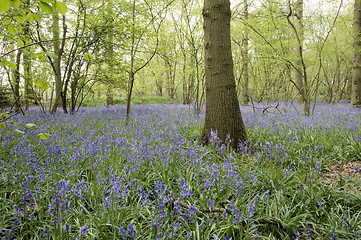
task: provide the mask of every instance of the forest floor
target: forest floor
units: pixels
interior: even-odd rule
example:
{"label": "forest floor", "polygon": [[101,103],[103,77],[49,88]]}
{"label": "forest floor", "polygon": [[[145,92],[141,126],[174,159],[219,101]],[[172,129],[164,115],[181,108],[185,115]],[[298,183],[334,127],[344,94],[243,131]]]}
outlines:
{"label": "forest floor", "polygon": [[194,115],[191,107],[179,105],[133,106],[130,123],[125,124],[125,106],[83,108],[75,115],[66,115],[59,112],[53,115],[42,114],[36,109],[30,109],[25,116],[18,115],[6,122],[0,133],[0,237],[6,239],[221,239],[361,239],[361,111],[344,104],[335,105],[317,104],[314,114],[309,117],[302,116],[302,106],[284,105],[258,104],[254,106],[241,106],[242,116],[246,126],[249,138],[256,152],[243,145],[241,152],[235,152],[219,142],[215,136],[210,146],[202,146],[198,144],[202,131],[204,114]]}

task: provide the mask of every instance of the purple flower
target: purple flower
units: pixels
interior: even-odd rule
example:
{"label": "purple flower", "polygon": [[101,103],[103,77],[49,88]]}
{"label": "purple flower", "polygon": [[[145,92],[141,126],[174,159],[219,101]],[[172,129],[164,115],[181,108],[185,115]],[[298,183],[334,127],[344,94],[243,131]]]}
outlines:
{"label": "purple flower", "polygon": [[337,234],[335,231],[335,230],[334,228],[329,239],[332,240],[338,239],[336,238]]}
{"label": "purple flower", "polygon": [[347,219],[345,218],[342,219],[343,223],[343,228],[345,228],[349,229],[350,227],[347,222]]}
{"label": "purple flower", "polygon": [[132,236],[133,232],[135,232],[134,226],[130,223],[128,226],[128,235],[129,237]]}
{"label": "purple flower", "polygon": [[126,239],[126,232],[123,227],[119,227],[118,230],[122,235],[123,239]]}
{"label": "purple flower", "polygon": [[293,228],[293,233],[294,233],[296,237],[295,240],[299,240],[299,236],[300,236],[299,232],[294,229]]}
{"label": "purple flower", "polygon": [[88,227],[85,225],[80,228],[80,232],[85,235],[88,233]]}
{"label": "purple flower", "polygon": [[321,201],[323,200],[318,200],[317,203],[319,207],[320,209],[323,202]]}

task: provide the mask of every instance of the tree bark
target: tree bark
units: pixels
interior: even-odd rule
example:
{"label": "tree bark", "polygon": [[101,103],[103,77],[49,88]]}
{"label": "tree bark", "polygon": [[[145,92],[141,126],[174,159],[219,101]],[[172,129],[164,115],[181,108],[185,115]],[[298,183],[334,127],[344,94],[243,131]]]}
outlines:
{"label": "tree bark", "polygon": [[107,11],[112,20],[108,27],[109,28],[108,33],[108,42],[109,40],[107,47],[107,62],[109,69],[108,76],[107,89],[106,100],[106,104],[107,106],[114,105],[114,91],[113,89],[115,85],[114,69],[114,64],[115,60],[114,55],[114,40],[113,36],[115,27],[114,26],[114,21],[112,16],[114,15],[112,2],[109,1],[107,4]]}
{"label": "tree bark", "polygon": [[114,96],[113,87],[110,85],[107,86],[106,101],[106,106],[109,106],[114,105]]}
{"label": "tree bark", "polygon": [[22,50],[18,50],[17,54],[16,55],[16,69],[13,70],[13,90],[15,101],[16,101],[15,104],[16,109],[20,109],[21,108],[20,97],[20,68],[21,60]]}
{"label": "tree bark", "polygon": [[[33,92],[32,80],[31,75],[32,75],[31,70],[31,55],[29,51],[25,51],[23,54],[24,77],[25,96],[25,100],[26,108],[30,107],[29,106],[29,101],[32,99],[36,101],[34,102],[38,102]],[[25,21],[24,27],[23,32],[24,30],[24,36],[27,42],[29,40],[31,36],[30,31],[30,25],[29,21]],[[27,14],[30,10],[30,1],[28,0],[24,3],[24,9],[25,7]]]}
{"label": "tree bark", "polygon": [[239,104],[237,96],[236,87],[233,70],[233,62],[231,49],[230,26],[230,21],[231,13],[229,0],[204,0],[203,19],[204,17],[204,37],[205,59],[206,99],[206,113],[203,134],[203,140],[205,144],[211,143],[214,131],[221,142],[225,143],[229,139],[233,148],[238,149],[240,141],[243,143],[247,141],[247,135],[241,115]]}
{"label": "tree bark", "polygon": [[[60,43],[59,41],[55,41],[53,47],[54,54],[58,54],[53,59],[54,65],[55,85],[55,97],[54,104],[52,107],[51,112],[52,114],[56,112],[57,108],[57,107],[62,105],[62,99],[61,94],[62,88],[61,67],[61,56],[59,56],[60,50]],[[59,29],[59,16],[57,12],[55,12],[52,17],[53,17],[52,30],[53,37],[54,39],[58,39],[60,38]]]}
{"label": "tree bark", "polygon": [[297,52],[297,59],[295,63],[295,68],[296,66],[295,73],[295,81],[299,90],[299,94],[297,98],[297,103],[302,104],[304,104],[304,92],[303,75],[302,60],[300,56],[302,56],[303,46],[302,47],[303,41],[303,0],[297,0],[295,8],[296,12],[297,22],[298,29],[300,42],[298,44],[296,52]]}
{"label": "tree bark", "polygon": [[[243,81],[242,96],[242,100],[243,104],[248,104],[249,100],[249,69],[248,71],[249,58],[248,54],[249,48],[249,39],[248,28],[246,25],[246,29],[244,31],[242,49],[242,64],[243,72],[242,70],[243,76]],[[244,0],[244,21],[248,21],[249,16],[248,9],[248,4],[247,0]]]}
{"label": "tree bark", "polygon": [[352,83],[351,98],[351,105],[354,107],[361,107],[361,1],[359,0],[355,0],[354,7],[354,20],[353,25],[354,41],[354,45],[353,68]]}

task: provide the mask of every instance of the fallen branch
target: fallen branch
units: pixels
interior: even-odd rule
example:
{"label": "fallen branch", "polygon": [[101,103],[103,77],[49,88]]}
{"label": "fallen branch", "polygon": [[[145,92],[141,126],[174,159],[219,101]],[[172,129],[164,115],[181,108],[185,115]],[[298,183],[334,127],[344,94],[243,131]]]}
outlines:
{"label": "fallen branch", "polygon": [[230,202],[229,201],[237,194],[233,193],[228,197],[228,199],[227,200],[219,202],[220,203],[217,203],[223,207],[225,207],[226,204]]}
{"label": "fallen branch", "polygon": [[[251,223],[251,222],[260,224],[273,225],[278,228],[283,230],[285,232],[290,236],[295,236],[295,234],[292,229],[291,229],[284,224],[281,220],[274,218],[259,218],[261,219],[247,220],[243,220],[239,223],[242,225],[246,225]],[[228,214],[232,214],[230,210],[225,208],[226,207],[220,208],[204,208],[198,207],[194,205],[192,206],[178,200],[179,199],[174,199],[169,203],[171,204],[171,208],[173,209],[175,204],[177,204],[183,208],[188,209],[188,210],[192,208],[193,208],[200,212],[219,213],[223,213],[226,211]],[[234,193],[229,196],[227,200],[220,202],[218,203],[223,206],[231,200],[236,194]],[[222,217],[224,215],[223,214],[220,216]]]}
{"label": "fallen branch", "polygon": [[0,118],[0,123],[5,122],[15,116],[20,113],[20,110],[16,110],[18,111],[11,111],[5,114],[9,114],[7,116],[1,119]]}
{"label": "fallen branch", "polygon": [[[225,208],[202,208],[195,206],[192,207],[196,207],[194,208],[198,209],[198,211],[203,212],[218,212],[222,213],[226,210],[227,211],[230,211],[227,209],[227,210]],[[188,209],[189,209],[193,206],[187,204],[179,201],[177,201],[177,203],[176,202],[176,199],[173,199],[171,203],[174,207],[174,203],[175,204],[178,204],[182,207]]]}

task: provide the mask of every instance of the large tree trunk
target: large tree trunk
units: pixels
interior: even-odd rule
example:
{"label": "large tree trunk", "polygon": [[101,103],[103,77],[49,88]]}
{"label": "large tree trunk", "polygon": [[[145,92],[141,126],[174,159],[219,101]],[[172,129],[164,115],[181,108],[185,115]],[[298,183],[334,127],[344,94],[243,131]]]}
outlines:
{"label": "large tree trunk", "polygon": [[212,140],[212,132],[216,132],[219,139],[224,143],[228,138],[232,140],[231,146],[237,150],[240,142],[244,143],[247,139],[246,130],[241,115],[239,104],[237,97],[236,87],[233,70],[233,62],[231,49],[230,26],[230,21],[231,13],[229,0],[204,0],[204,7],[203,11],[204,23],[205,70],[206,88],[206,112],[203,136],[204,143],[207,144]]}
{"label": "large tree trunk", "polygon": [[351,105],[354,107],[360,107],[361,105],[361,51],[361,1],[359,0],[355,0],[354,7],[354,21],[353,25],[354,41],[354,45],[353,68],[352,83],[351,98]]}

